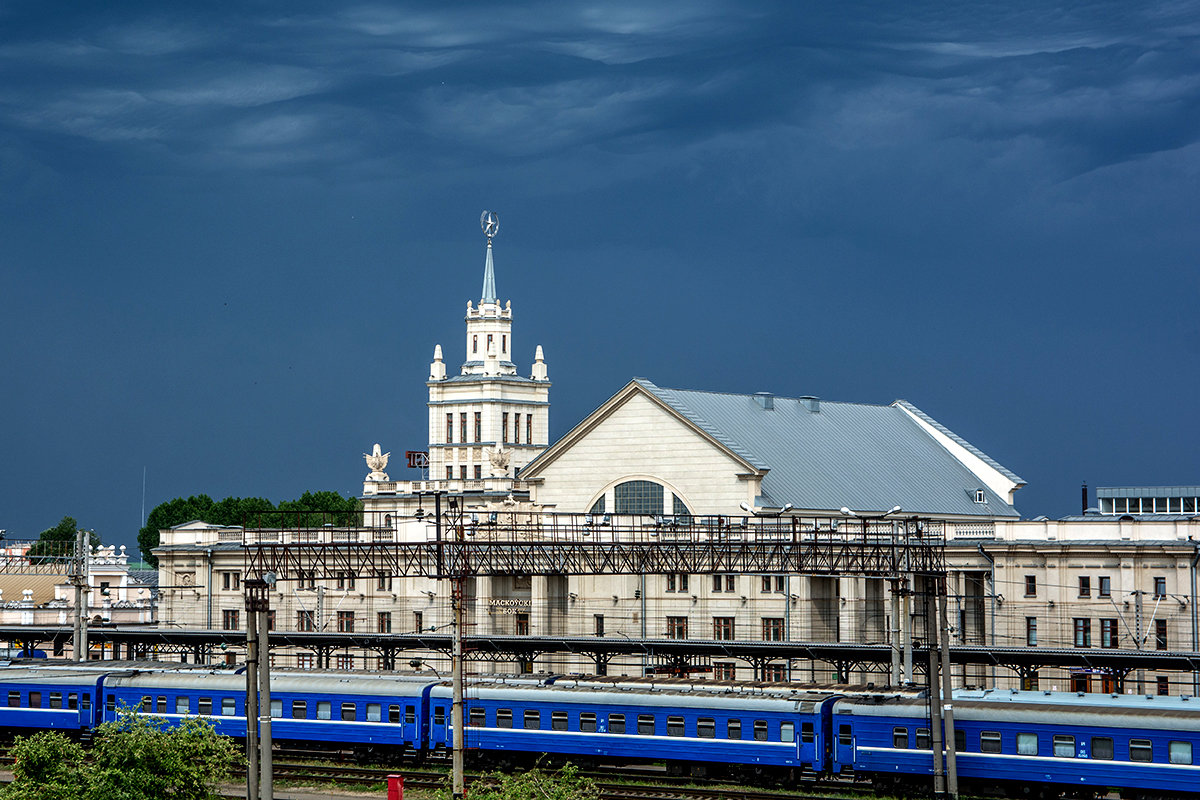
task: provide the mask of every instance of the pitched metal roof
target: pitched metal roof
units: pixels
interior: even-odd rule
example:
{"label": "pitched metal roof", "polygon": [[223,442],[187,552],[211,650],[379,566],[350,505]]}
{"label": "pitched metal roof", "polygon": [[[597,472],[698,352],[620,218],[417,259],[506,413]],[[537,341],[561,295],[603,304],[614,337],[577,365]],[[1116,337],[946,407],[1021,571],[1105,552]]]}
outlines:
{"label": "pitched metal roof", "polygon": [[[861,513],[884,512],[897,505],[912,514],[1018,517],[1018,512],[918,424],[905,409],[913,412],[1012,480],[1023,484],[1017,476],[904,401],[887,406],[823,401],[815,412],[801,399],[774,397],[771,410],[755,395],[660,388],[646,379],[635,379],[639,385],[749,463],[768,471],[762,481],[763,506],[779,507],[788,502],[798,509],[838,509],[844,506]],[[983,489],[984,503],[974,502],[975,491]]]}

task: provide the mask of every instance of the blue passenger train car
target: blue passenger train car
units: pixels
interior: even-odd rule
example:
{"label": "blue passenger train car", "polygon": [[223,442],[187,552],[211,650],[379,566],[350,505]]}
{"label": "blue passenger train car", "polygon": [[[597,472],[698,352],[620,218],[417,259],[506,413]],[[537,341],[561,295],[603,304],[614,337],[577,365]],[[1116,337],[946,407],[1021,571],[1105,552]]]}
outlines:
{"label": "blue passenger train car", "polygon": [[57,730],[75,737],[91,729],[97,674],[92,672],[48,667],[9,666],[0,673],[0,730],[7,735],[26,734],[38,730]]}

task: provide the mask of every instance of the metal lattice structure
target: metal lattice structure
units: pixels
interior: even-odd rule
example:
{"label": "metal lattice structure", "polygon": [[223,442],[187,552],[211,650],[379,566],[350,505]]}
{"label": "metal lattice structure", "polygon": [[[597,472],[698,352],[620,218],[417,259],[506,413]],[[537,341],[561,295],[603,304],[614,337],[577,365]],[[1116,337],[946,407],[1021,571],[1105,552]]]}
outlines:
{"label": "metal lattice structure", "polygon": [[494,512],[482,520],[453,507],[443,520],[404,519],[382,527],[305,526],[302,518],[292,527],[244,529],[246,576],[273,574],[280,581],[332,576],[340,572],[405,577],[456,578],[511,575],[702,574],[729,572],[894,577],[905,574],[945,575],[945,523],[915,517],[897,520],[782,517],[665,517]]}

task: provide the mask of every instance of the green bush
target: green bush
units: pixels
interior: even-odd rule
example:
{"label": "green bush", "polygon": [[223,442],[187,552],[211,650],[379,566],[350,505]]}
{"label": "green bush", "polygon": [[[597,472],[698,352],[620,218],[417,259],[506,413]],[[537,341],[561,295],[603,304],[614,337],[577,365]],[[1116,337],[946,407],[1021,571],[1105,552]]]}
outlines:
{"label": "green bush", "polygon": [[[598,800],[599,794],[593,782],[588,778],[579,775],[577,767],[569,764],[556,771],[550,772],[537,768],[516,774],[490,773],[478,777],[472,784],[468,793],[470,800]],[[451,793],[450,787],[444,787],[437,793],[437,800],[449,800]]]}

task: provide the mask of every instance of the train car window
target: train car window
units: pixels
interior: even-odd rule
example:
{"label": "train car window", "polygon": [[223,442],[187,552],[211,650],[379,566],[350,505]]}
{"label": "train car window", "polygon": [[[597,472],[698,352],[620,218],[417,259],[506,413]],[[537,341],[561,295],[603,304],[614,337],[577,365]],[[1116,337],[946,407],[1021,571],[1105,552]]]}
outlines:
{"label": "train car window", "polygon": [[667,721],[667,736],[682,737],[685,735],[685,725],[683,716],[668,716]]}
{"label": "train car window", "polygon": [[701,738],[715,738],[716,734],[716,726],[714,718],[702,718],[697,718],[697,736]]}
{"label": "train car window", "polygon": [[813,723],[809,722],[803,722],[801,725],[801,743],[813,743],[815,740],[815,735]]}
{"label": "train car window", "polygon": [[105,706],[107,712],[111,712],[115,711],[116,704],[116,700],[115,696],[110,694],[106,697]]}
{"label": "train car window", "polygon": [[166,696],[158,696],[156,700],[156,713],[163,714],[167,713],[167,700]]}
{"label": "train car window", "polygon": [[564,731],[568,730],[568,712],[559,710],[552,711],[551,720],[551,730]]}
{"label": "train car window", "polygon": [[1053,736],[1053,756],[1063,758],[1074,758],[1076,753],[1075,744],[1075,737],[1072,735],[1057,734]]}
{"label": "train car window", "polygon": [[176,696],[175,701],[175,713],[186,715],[189,711],[189,699],[185,696]]}
{"label": "train car window", "polygon": [[20,707],[21,699],[21,695],[19,691],[8,691],[8,707]]}
{"label": "train car window", "polygon": [[646,714],[639,714],[637,718],[637,733],[640,735],[654,735],[655,731],[655,720],[654,715]]}
{"label": "train car window", "polygon": [[625,734],[625,718],[624,714],[610,714],[608,720],[608,732],[614,734]]}
{"label": "train car window", "polygon": [[401,718],[401,710],[399,705],[392,704],[394,705],[389,705],[388,719],[389,723],[396,724],[400,722]]}
{"label": "train car window", "polygon": [[221,699],[221,715],[226,716],[236,716],[236,699],[231,697],[227,697]]}
{"label": "train car window", "polygon": [[794,722],[782,722],[780,728],[780,739],[782,742],[789,743],[794,741]]}
{"label": "train car window", "polygon": [[852,745],[852,733],[850,725],[843,724],[839,726],[838,741],[839,745],[847,746]]}
{"label": "train car window", "polygon": [[67,699],[67,709],[77,709],[78,705],[78,693],[69,693]]}
{"label": "train car window", "polygon": [[511,709],[497,709],[496,716],[496,726],[499,728],[507,728],[511,729],[513,726],[513,717]]}
{"label": "train car window", "polygon": [[955,752],[966,752],[966,738],[965,731],[961,729],[955,729]]}
{"label": "train car window", "polygon": [[540,712],[536,710],[525,710],[523,716],[524,728],[529,729],[540,729]]}
{"label": "train car window", "polygon": [[278,699],[272,698],[270,705],[270,716],[273,718],[283,718],[283,703],[282,699]]}
{"label": "train car window", "polygon": [[153,713],[153,698],[150,696],[142,696],[140,711],[146,713]]}
{"label": "train car window", "polygon": [[1038,755],[1038,743],[1036,733],[1025,733],[1017,733],[1016,737],[1017,751],[1018,755]]}
{"label": "train car window", "polygon": [[486,721],[486,710],[482,708],[473,707],[469,709],[467,725],[471,727],[485,727]]}
{"label": "train car window", "polygon": [[981,731],[980,736],[980,751],[986,753],[998,753],[1002,751],[1001,734],[996,731]]}
{"label": "train car window", "polygon": [[29,691],[29,708],[42,708],[42,692]]}
{"label": "train car window", "polygon": [[212,698],[200,697],[198,700],[197,713],[200,715],[211,715],[212,711]]}
{"label": "train car window", "polygon": [[764,720],[755,720],[753,724],[753,733],[755,741],[768,741],[768,723]]}
{"label": "train car window", "polygon": [[318,701],[316,705],[316,718],[319,719],[328,720],[332,718],[332,706],[330,701]]}
{"label": "train car window", "polygon": [[741,721],[738,719],[731,719],[727,721],[727,739],[735,739],[739,740],[742,738],[741,729]]}
{"label": "train car window", "polygon": [[597,728],[597,716],[595,712],[580,712],[580,731],[587,732],[595,732]]}
{"label": "train car window", "polygon": [[366,721],[371,722],[380,722],[382,718],[382,706],[378,703],[366,703]]}
{"label": "train car window", "polygon": [[49,707],[53,709],[58,709],[62,708],[62,692],[50,692],[49,701]]}
{"label": "train car window", "polygon": [[90,710],[91,706],[90,693],[83,693],[81,696],[81,710]]}
{"label": "train car window", "polygon": [[350,702],[341,704],[341,719],[344,721],[354,721],[356,718],[356,703]]}
{"label": "train car window", "polygon": [[411,725],[415,723],[415,706],[405,706],[405,724]]}
{"label": "train car window", "polygon": [[898,726],[893,728],[893,747],[897,749],[908,749],[908,729],[905,727],[900,727]]}
{"label": "train car window", "polygon": [[1130,760],[1136,762],[1152,762],[1152,745],[1150,740],[1142,739],[1131,739],[1129,746]]}
{"label": "train car window", "polygon": [[439,706],[434,708],[434,724],[440,726],[445,724],[446,720],[445,708]]}
{"label": "train car window", "polygon": [[292,700],[292,718],[297,719],[307,719],[307,704],[305,700]]}
{"label": "train car window", "polygon": [[1110,760],[1114,759],[1115,752],[1113,739],[1109,737],[1092,737],[1090,742],[1091,746],[1091,756],[1093,759],[1106,760]]}
{"label": "train car window", "polygon": [[916,749],[931,749],[931,742],[929,729],[925,728],[917,728],[915,734],[915,745]]}
{"label": "train car window", "polygon": [[1189,765],[1193,764],[1192,755],[1192,743],[1187,741],[1171,741],[1169,744],[1169,763]]}

